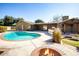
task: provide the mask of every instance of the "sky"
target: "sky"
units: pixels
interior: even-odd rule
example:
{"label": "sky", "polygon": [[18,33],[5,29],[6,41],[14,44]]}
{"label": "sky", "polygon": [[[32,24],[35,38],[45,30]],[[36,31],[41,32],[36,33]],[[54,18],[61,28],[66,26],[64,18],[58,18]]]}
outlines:
{"label": "sky", "polygon": [[73,17],[71,16],[78,17],[79,17],[79,4],[77,3],[0,3],[0,18],[4,18],[4,16],[9,15],[7,16],[12,16],[16,18],[20,17],[24,18],[25,21],[30,21],[34,22],[35,20],[40,19],[44,21],[45,22],[51,22],[53,19],[53,17],[58,16],[67,15]]}

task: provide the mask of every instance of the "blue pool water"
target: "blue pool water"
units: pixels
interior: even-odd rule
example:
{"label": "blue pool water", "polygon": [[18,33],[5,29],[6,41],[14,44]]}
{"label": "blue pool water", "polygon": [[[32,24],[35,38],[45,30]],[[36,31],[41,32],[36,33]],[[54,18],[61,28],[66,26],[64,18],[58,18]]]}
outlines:
{"label": "blue pool water", "polygon": [[14,40],[12,41],[17,40],[30,40],[35,38],[40,37],[40,34],[35,33],[31,33],[27,32],[17,31],[18,32],[13,32],[5,34],[3,35],[5,36],[3,36],[5,40]]}

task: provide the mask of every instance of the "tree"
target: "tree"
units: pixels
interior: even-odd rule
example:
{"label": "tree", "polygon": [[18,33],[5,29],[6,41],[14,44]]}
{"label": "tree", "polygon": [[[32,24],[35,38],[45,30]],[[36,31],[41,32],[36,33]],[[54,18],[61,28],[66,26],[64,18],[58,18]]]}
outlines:
{"label": "tree", "polygon": [[24,19],[22,18],[18,18],[15,20],[20,21],[24,21]]}
{"label": "tree", "polygon": [[62,19],[62,16],[54,16],[53,19],[53,23],[57,23],[57,27],[61,27],[60,21],[61,23]]}
{"label": "tree", "polygon": [[3,25],[4,24],[3,19],[0,19],[0,25]]}
{"label": "tree", "polygon": [[4,25],[7,26],[11,26],[13,24],[14,20],[15,19],[11,16],[5,16],[3,22],[4,20]]}
{"label": "tree", "polygon": [[61,20],[62,22],[62,20],[61,16],[54,16],[53,18],[53,22],[59,23]]}
{"label": "tree", "polygon": [[20,21],[24,21],[24,19],[19,17],[20,18],[15,18],[11,16],[6,16],[2,19],[0,19],[0,25],[9,26],[11,26],[15,24]]}
{"label": "tree", "polygon": [[24,19],[22,18],[15,18],[14,21],[14,23],[16,23],[20,21],[24,21]]}
{"label": "tree", "polygon": [[45,22],[40,19],[38,19],[34,22],[37,23],[43,23]]}
{"label": "tree", "polygon": [[62,20],[65,21],[63,20],[68,20],[69,18],[69,16],[62,16]]}

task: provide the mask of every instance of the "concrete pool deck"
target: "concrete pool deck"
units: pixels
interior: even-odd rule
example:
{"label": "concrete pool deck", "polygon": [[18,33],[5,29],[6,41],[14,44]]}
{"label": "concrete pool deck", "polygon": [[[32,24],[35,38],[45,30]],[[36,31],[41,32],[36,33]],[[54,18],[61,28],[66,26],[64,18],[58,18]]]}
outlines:
{"label": "concrete pool deck", "polygon": [[41,42],[48,39],[51,39],[51,36],[45,35],[44,33],[36,32],[31,32],[33,33],[37,33],[41,35],[40,37],[30,40],[24,40],[14,41],[4,40],[3,35],[7,33],[10,33],[8,32],[4,32],[6,33],[2,33],[0,36],[0,47],[7,48],[16,48],[27,45],[31,45],[30,44],[35,42],[36,45],[36,42],[40,41],[38,42],[42,41]]}
{"label": "concrete pool deck", "polygon": [[[4,49],[12,48],[7,52],[0,55],[5,56],[31,56],[32,51],[37,48],[45,46],[49,46],[58,50],[59,50],[64,53],[64,56],[78,56],[79,54],[79,53],[76,48],[76,47],[71,46],[69,45],[65,45],[61,44],[53,43],[50,41],[51,37],[50,34],[49,36],[47,32],[36,32],[42,34],[43,36],[42,37],[37,39],[24,41],[14,42],[15,41],[11,42],[10,41],[8,42],[5,41],[4,43],[2,39],[0,39],[0,48],[6,48]],[[7,45],[5,45],[6,42]],[[12,44],[14,45],[11,45]]]}

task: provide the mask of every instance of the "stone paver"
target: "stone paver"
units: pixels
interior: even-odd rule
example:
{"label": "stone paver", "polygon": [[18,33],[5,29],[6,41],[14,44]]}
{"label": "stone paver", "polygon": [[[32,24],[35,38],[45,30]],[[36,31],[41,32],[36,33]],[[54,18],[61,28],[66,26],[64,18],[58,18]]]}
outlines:
{"label": "stone paver", "polygon": [[34,45],[31,43],[29,44],[28,44],[24,46],[18,48],[14,48],[13,50],[13,48],[4,54],[1,55],[6,56],[30,56],[31,52],[35,49]]}
{"label": "stone paver", "polygon": [[73,56],[77,55],[76,51],[75,51],[71,49],[66,45],[55,44],[51,45],[59,50],[60,50],[65,54],[63,55],[69,56]]}

